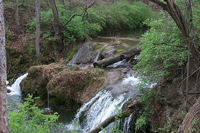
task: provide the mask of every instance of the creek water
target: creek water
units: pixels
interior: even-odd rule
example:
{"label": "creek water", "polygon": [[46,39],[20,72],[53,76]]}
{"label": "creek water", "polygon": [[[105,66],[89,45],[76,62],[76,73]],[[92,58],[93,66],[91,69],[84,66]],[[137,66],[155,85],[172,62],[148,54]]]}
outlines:
{"label": "creek water", "polygon": [[[54,111],[58,112],[60,116],[59,121],[63,123],[62,130],[65,132],[69,132],[75,129],[80,133],[85,133],[91,130],[107,118],[117,113],[117,109],[118,110],[122,111],[123,106],[125,102],[129,100],[135,93],[136,95],[138,90],[137,85],[140,81],[140,79],[135,76],[135,72],[134,72],[130,70],[123,79],[114,84],[107,85],[88,102],[81,106],[79,110],[78,111],[74,110],[70,107],[62,106],[57,107]],[[21,101],[20,83],[28,74],[26,73],[18,78],[14,83],[13,85],[6,87],[12,92],[8,93],[8,104],[12,104],[17,105],[16,103],[20,103]],[[128,37],[126,36],[132,37],[141,36],[142,33],[144,33],[145,29],[141,29],[143,30],[131,31],[125,31],[123,34],[122,32],[116,33],[103,33],[105,37],[106,36],[113,36]],[[124,120],[123,121],[122,131],[125,133],[129,133],[129,123],[131,120],[131,115],[130,117]],[[81,53],[82,49],[81,47],[78,52],[74,56],[72,60],[68,65],[74,65],[78,56],[78,55],[80,51]],[[124,65],[128,65],[128,62],[124,61],[119,62],[109,67],[115,67],[119,65],[119,64]],[[93,41],[103,42],[107,42],[107,40],[103,39],[94,39]],[[110,133],[109,128],[113,125],[110,125],[105,129],[106,133]],[[129,41],[131,45],[136,42],[132,41]],[[94,59],[98,59],[99,53],[98,53],[96,58]],[[48,103],[47,107],[50,108],[49,102],[46,103]],[[79,121],[75,127],[75,122],[76,122]]]}
{"label": "creek water", "polygon": [[[93,38],[93,41],[96,42],[106,42],[108,43],[112,41],[114,42],[115,41],[119,39],[116,38],[122,38],[120,37],[125,38],[123,37],[134,38],[141,37],[141,35],[147,31],[147,28],[142,28],[138,29],[129,30],[119,31],[104,31],[99,34],[99,36],[104,37],[115,37],[111,39],[100,38],[96,37],[98,38]],[[135,46],[134,45],[138,44],[138,41],[128,40],[120,40],[123,43],[127,44],[131,46]]]}
{"label": "creek water", "polygon": [[[135,74],[129,74],[134,72],[130,71],[131,72],[126,75],[127,76],[113,85],[109,85],[104,88],[97,94],[88,102],[81,106],[81,107],[78,111],[73,121],[65,126],[66,130],[71,131],[69,130],[74,130],[74,122],[79,121],[77,126],[76,129],[79,133],[85,133],[90,131],[95,128],[99,124],[109,117],[115,114],[117,114],[118,110],[121,111],[125,102],[127,102],[131,96],[132,96],[138,92],[137,85],[140,82],[139,78],[135,77]],[[127,131],[130,120],[131,119],[126,119],[123,123],[127,126],[121,130],[126,131]],[[110,132],[109,129],[112,125],[112,124],[106,128],[106,133]]]}

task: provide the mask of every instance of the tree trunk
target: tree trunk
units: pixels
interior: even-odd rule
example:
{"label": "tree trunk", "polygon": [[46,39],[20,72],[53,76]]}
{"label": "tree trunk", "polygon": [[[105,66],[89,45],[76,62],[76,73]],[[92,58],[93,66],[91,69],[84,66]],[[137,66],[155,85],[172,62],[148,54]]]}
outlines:
{"label": "tree trunk", "polygon": [[[167,3],[165,3],[160,0],[149,0],[159,5],[160,6],[169,13],[180,30],[184,38],[186,44],[190,50],[191,54],[197,59],[197,62],[200,55],[200,53],[197,49],[197,47],[194,41],[194,36],[189,36],[194,34],[192,34],[193,29],[192,31],[193,26],[191,24],[192,22],[190,21],[192,18],[191,10],[187,12],[189,12],[189,16],[184,16],[179,8],[174,2],[173,0],[163,0]],[[188,2],[188,4],[191,6],[190,0]]]}
{"label": "tree trunk", "polygon": [[130,49],[118,54],[107,58],[93,63],[94,67],[102,67],[104,68],[121,60],[130,58],[134,56],[139,54],[141,51],[141,50],[135,47],[134,47]]}
{"label": "tree trunk", "polygon": [[184,119],[182,123],[182,126],[179,128],[178,133],[199,133],[200,131],[200,99],[199,97],[195,104],[191,107],[188,113],[186,114]]}
{"label": "tree trunk", "polygon": [[18,32],[19,28],[19,20],[18,7],[18,0],[16,0],[15,3],[15,9],[16,7],[15,11],[15,15],[16,25],[16,29],[18,33],[19,31]]}
{"label": "tree trunk", "polygon": [[3,2],[4,1],[0,0],[0,133],[9,133],[8,117],[7,110],[7,97],[6,80],[7,77],[6,72],[6,59],[5,42],[5,33],[4,24],[3,7]]}
{"label": "tree trunk", "polygon": [[60,4],[63,5],[64,5],[64,0],[60,0]]}
{"label": "tree trunk", "polygon": [[59,39],[58,40],[59,48],[58,46],[58,51],[61,52],[62,52],[64,45],[62,40],[63,40],[60,27],[59,17],[57,9],[55,2],[55,0],[49,0],[53,14],[54,20],[54,26],[55,36],[58,36]]}
{"label": "tree trunk", "polygon": [[35,0],[35,4],[36,18],[36,42],[35,46],[36,44],[36,49],[37,63],[40,64],[40,49],[39,45],[40,39],[40,0]]}

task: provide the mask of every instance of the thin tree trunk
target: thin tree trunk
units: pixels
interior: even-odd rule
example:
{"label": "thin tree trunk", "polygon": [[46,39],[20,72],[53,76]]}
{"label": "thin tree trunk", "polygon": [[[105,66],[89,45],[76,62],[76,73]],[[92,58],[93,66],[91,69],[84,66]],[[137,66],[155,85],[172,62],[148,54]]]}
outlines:
{"label": "thin tree trunk", "polygon": [[56,5],[54,0],[49,0],[53,14],[54,20],[54,30],[56,34],[59,34],[60,30],[60,26],[59,17]]}
{"label": "thin tree trunk", "polygon": [[6,80],[7,76],[6,71],[6,59],[5,42],[5,33],[4,24],[3,7],[3,2],[4,1],[0,0],[0,133],[9,133],[8,117],[7,110],[7,97]]}
{"label": "thin tree trunk", "polygon": [[16,27],[18,33],[19,31],[18,32],[19,27],[18,29],[19,25],[19,15],[18,10],[19,12],[18,7],[18,0],[14,1],[17,2],[15,4],[16,8],[15,6],[16,10],[15,13]]}
{"label": "thin tree trunk", "polygon": [[39,45],[40,39],[40,0],[35,0],[35,4],[36,18],[36,42],[35,46],[36,44],[36,49],[37,63],[40,64],[40,49]]}
{"label": "thin tree trunk", "polygon": [[64,5],[64,0],[60,0],[60,4],[63,5]]}
{"label": "thin tree trunk", "polygon": [[57,9],[55,2],[55,0],[49,0],[53,14],[54,20],[54,27],[55,35],[59,37],[58,41],[59,45],[58,51],[61,52],[62,52],[64,45],[62,39],[63,41],[63,38],[61,32],[60,26],[59,17]]}

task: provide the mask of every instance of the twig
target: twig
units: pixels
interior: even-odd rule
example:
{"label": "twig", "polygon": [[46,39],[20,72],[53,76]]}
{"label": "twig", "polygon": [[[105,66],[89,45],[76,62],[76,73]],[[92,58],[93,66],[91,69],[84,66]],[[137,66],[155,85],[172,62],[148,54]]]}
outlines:
{"label": "twig", "polygon": [[173,47],[182,48],[186,49],[186,47],[182,46],[176,46],[165,43],[152,43],[155,45],[165,45]]}
{"label": "twig", "polygon": [[67,25],[70,23],[68,22],[71,22],[74,17],[77,16],[81,16],[82,17],[82,21],[83,21],[85,16],[86,16],[87,10],[93,6],[97,1],[98,0],[95,0],[91,5],[87,6],[87,2],[86,0],[86,5],[83,13],[81,14],[76,14],[72,15],[68,21],[63,25],[62,24],[61,29]]}
{"label": "twig", "polygon": [[[189,77],[193,75],[195,73],[200,69],[200,67],[198,68],[194,71],[194,72],[189,75]],[[185,77],[185,79],[181,81],[181,82],[178,86],[179,89],[180,87],[180,86],[186,79]]]}

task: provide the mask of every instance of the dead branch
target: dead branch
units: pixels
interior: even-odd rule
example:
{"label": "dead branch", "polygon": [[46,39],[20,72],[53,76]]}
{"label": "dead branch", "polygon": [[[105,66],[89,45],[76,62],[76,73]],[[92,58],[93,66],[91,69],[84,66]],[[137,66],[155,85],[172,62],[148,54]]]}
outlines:
{"label": "dead branch", "polygon": [[74,17],[78,16],[82,17],[82,21],[83,21],[86,15],[88,9],[92,7],[97,1],[98,0],[95,0],[93,3],[88,6],[87,4],[87,0],[86,3],[86,5],[84,9],[84,12],[81,14],[76,14],[72,15],[68,21],[63,25],[62,25],[61,29],[62,28],[69,24],[69,22],[71,22]]}

